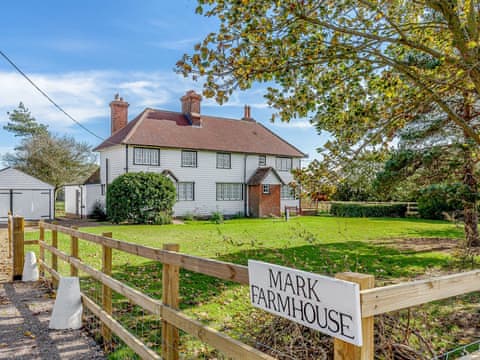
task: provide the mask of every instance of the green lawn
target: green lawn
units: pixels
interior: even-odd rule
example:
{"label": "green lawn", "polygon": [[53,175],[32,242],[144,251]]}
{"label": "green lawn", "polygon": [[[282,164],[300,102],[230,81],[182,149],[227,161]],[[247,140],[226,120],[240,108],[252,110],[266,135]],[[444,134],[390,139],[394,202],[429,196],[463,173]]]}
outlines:
{"label": "green lawn", "polygon": [[[243,264],[249,259],[257,259],[324,274],[333,274],[343,271],[356,271],[376,275],[378,285],[397,282],[418,276],[427,272],[436,274],[461,268],[459,261],[446,252],[398,250],[391,239],[410,238],[451,238],[460,239],[464,236],[462,228],[446,222],[411,219],[375,219],[320,217],[292,218],[288,223],[278,219],[245,219],[229,220],[219,226],[205,221],[193,221],[182,225],[144,226],[138,225],[104,226],[81,229],[92,233],[113,232],[114,238],[160,248],[165,243],[178,243],[182,252],[195,255]],[[190,315],[245,341],[252,343],[265,333],[271,318],[251,308],[248,302],[248,289],[243,286],[182,270],[181,277],[181,308]],[[417,325],[422,333],[436,337],[435,346],[436,352],[454,348],[457,342],[471,340],[471,336],[461,340],[463,330],[454,324],[447,328],[440,320],[455,308],[455,314],[464,311],[473,298],[464,297],[421,307],[428,313],[436,315],[428,318],[427,325],[418,318],[411,322]],[[161,298],[161,264],[114,250],[114,276],[156,298]],[[102,253],[97,245],[80,241],[80,255],[83,260],[99,269]],[[138,333],[138,323],[140,315],[142,326],[157,328],[158,319],[150,319],[137,309],[137,317],[125,317],[124,323]],[[208,353],[210,349],[198,348],[199,344],[184,336],[184,350],[198,355]],[[123,315],[126,302],[120,297],[116,297],[119,316]],[[148,332],[147,337],[154,347],[158,340],[157,332]],[[60,248],[69,252],[68,238],[60,236]],[[98,294],[98,289],[91,282],[83,284]],[[277,343],[290,341],[284,335],[282,339],[274,339]],[[411,346],[421,347],[413,338]],[[65,274],[68,269],[65,265],[60,268]],[[478,296],[474,296],[474,303],[478,305]]]}

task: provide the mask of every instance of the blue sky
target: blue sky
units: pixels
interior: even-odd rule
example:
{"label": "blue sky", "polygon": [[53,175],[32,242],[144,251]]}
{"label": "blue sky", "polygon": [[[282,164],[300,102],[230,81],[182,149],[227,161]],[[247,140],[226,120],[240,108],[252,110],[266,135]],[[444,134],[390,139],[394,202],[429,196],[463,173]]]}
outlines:
{"label": "blue sky", "polygon": [[[180,98],[186,90],[193,89],[201,92],[202,83],[185,79],[173,71],[176,62],[209,32],[216,30],[217,22],[195,14],[196,0],[165,1],[151,0],[134,1],[126,0],[83,0],[78,2],[45,0],[41,1],[11,1],[2,3],[2,21],[0,25],[0,48],[43,89],[75,118],[99,136],[106,138],[109,134],[109,103],[117,91],[130,103],[129,114],[130,120],[147,106],[175,111],[180,111]],[[324,143],[326,136],[319,136],[306,119],[295,120],[289,123],[269,123],[271,111],[262,96],[264,89],[264,84],[257,84],[253,89],[235,94],[228,103],[221,106],[209,99],[202,101],[202,113],[237,118],[242,117],[244,104],[251,104],[253,117],[308,154],[312,158],[317,156],[316,149]],[[56,109],[11,68],[9,64],[0,57],[0,126],[4,125],[8,118],[6,112],[13,109],[22,101],[28,106],[38,121],[49,125],[51,130],[60,134],[69,134],[80,140],[95,145],[100,141],[81,129]],[[0,128],[0,156],[14,147],[18,139]]]}

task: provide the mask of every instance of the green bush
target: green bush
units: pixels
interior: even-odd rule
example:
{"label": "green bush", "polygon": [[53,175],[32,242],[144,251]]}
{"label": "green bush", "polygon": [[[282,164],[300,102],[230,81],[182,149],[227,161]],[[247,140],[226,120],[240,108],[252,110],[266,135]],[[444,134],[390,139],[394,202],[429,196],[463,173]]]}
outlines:
{"label": "green bush", "polygon": [[172,181],[161,174],[155,173],[138,172],[124,174],[115,179],[108,187],[107,194],[107,215],[110,220],[115,223],[126,222],[137,224],[158,223],[164,223],[169,218],[168,223],[171,219],[172,209],[176,199],[176,190]]}
{"label": "green bush", "polygon": [[107,218],[104,205],[98,200],[96,200],[94,206],[91,216],[91,218],[95,219],[99,221],[105,221]]}
{"label": "green bush", "polygon": [[160,211],[156,216],[154,222],[156,225],[160,225],[171,224],[172,222],[172,212],[170,211]]}
{"label": "green bush", "polygon": [[210,217],[210,221],[216,224],[221,224],[224,222],[224,218],[223,214],[219,211],[215,211],[214,213],[213,211]]}
{"label": "green bush", "polygon": [[418,199],[417,198],[418,211],[421,218],[432,219],[445,219],[444,213],[458,212],[462,210],[462,203],[460,199],[462,196],[462,188],[461,184],[446,185],[440,184],[432,185],[421,190]]}
{"label": "green bush", "polygon": [[335,203],[331,204],[330,214],[334,216],[343,217],[405,217],[407,206],[404,204],[383,204],[379,205],[367,204],[355,204]]}

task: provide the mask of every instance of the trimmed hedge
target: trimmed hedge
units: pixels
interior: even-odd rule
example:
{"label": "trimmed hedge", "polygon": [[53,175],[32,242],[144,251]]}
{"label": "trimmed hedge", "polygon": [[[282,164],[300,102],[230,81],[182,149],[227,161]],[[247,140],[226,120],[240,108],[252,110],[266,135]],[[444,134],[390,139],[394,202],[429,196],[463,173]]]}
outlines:
{"label": "trimmed hedge", "polygon": [[405,217],[407,209],[407,205],[403,204],[380,205],[366,204],[353,204],[335,203],[331,203],[330,213],[331,215],[341,217]]}

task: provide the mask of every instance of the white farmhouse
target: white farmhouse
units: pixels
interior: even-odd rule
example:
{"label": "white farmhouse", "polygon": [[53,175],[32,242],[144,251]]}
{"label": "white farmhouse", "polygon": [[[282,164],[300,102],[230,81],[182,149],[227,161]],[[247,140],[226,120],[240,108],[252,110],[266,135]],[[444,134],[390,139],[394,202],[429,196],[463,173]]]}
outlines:
{"label": "white farmhouse", "polygon": [[300,168],[300,159],[306,157],[304,153],[250,117],[250,107],[246,106],[244,116],[241,120],[216,117],[202,114],[200,110],[201,96],[189,90],[181,99],[182,112],[174,112],[147,108],[134,119],[128,123],[128,103],[118,96],[110,103],[111,111],[111,136],[94,150],[100,152],[100,168],[101,198],[104,202],[107,186],[119,175],[129,172],[157,172],[166,174],[175,182],[177,190],[177,201],[174,207],[174,216],[183,216],[187,214],[203,216],[219,211],[226,215],[242,214],[257,217],[273,215],[279,216],[284,206],[299,206],[299,201],[289,185],[293,180],[291,169]]}

